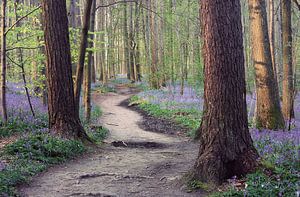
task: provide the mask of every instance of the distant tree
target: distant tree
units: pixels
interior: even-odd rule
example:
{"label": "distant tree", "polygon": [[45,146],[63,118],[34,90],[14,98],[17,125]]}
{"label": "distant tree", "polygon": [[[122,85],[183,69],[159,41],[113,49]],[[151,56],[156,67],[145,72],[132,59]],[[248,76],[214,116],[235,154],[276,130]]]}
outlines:
{"label": "distant tree", "polygon": [[1,113],[2,121],[5,122],[7,121],[7,113],[6,94],[6,69],[7,65],[6,60],[6,16],[7,0],[2,0],[1,9],[1,23],[0,21],[1,27],[1,47],[0,45],[1,52],[0,56],[1,70],[1,83],[0,98],[1,104],[0,102],[1,108]]}
{"label": "distant tree", "polygon": [[243,175],[253,170],[256,166],[258,155],[254,147],[248,128],[246,98],[245,70],[244,65],[243,38],[241,18],[241,6],[239,0],[201,0],[201,19],[203,42],[204,66],[204,106],[202,122],[198,132],[198,138],[200,142],[199,154],[197,160],[193,169],[191,178],[206,182],[210,182],[219,184],[226,179],[236,175]]}
{"label": "distant tree", "polygon": [[92,73],[92,68],[94,63],[93,59],[94,60],[92,48],[94,47],[94,40],[95,24],[96,5],[96,1],[93,1],[92,8],[91,18],[90,31],[93,32],[90,36],[90,40],[89,45],[90,50],[88,53],[88,59],[87,63],[84,67],[84,97],[85,114],[86,120],[89,124],[91,117],[91,93]]}
{"label": "distant tree", "polygon": [[88,44],[88,33],[90,25],[91,12],[93,1],[94,0],[87,0],[85,6],[84,10],[83,25],[81,35],[80,45],[79,52],[79,58],[76,71],[75,90],[75,99],[76,109],[79,115],[80,101],[80,97],[82,86],[83,81],[84,67],[86,55],[86,51]]}
{"label": "distant tree", "polygon": [[293,66],[293,59],[292,49],[293,45],[292,40],[292,4],[291,0],[283,0],[281,1],[282,13],[282,28],[283,50],[283,76],[282,99],[282,109],[285,120],[289,120],[289,119],[294,117],[294,93]]}
{"label": "distant tree", "polygon": [[255,71],[256,91],[257,98],[256,109],[256,125],[258,128],[277,129],[281,129],[285,127],[285,124],[281,110],[279,96],[278,85],[275,79],[272,62],[272,60],[268,30],[267,16],[265,0],[248,0],[250,23],[251,44],[252,52],[252,56],[254,64]]}
{"label": "distant tree", "polygon": [[82,126],[79,117],[79,115],[76,110],[76,106],[74,96],[73,84],[72,77],[71,58],[69,38],[68,23],[66,5],[66,1],[56,0],[43,0],[42,3],[44,23],[45,49],[46,49],[47,63],[46,67],[47,69],[48,101],[49,125],[52,133],[65,138],[79,138],[83,140],[89,139]]}

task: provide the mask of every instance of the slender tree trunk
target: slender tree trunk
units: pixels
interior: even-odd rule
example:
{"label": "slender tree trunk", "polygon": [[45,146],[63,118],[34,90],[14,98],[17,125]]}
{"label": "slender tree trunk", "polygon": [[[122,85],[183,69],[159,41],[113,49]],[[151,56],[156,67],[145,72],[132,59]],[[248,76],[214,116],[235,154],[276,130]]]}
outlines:
{"label": "slender tree trunk", "polygon": [[5,34],[6,28],[6,10],[7,2],[6,0],[2,0],[1,9],[1,52],[0,56],[1,66],[1,90],[0,94],[1,106],[1,114],[2,120],[3,122],[7,122],[7,113],[6,94],[6,66],[7,68],[6,61],[6,32]]}
{"label": "slender tree trunk", "polygon": [[259,128],[265,128],[274,130],[281,129],[285,127],[284,121],[280,106],[280,102],[278,88],[274,75],[272,63],[272,58],[270,49],[270,45],[268,31],[267,17],[265,1],[263,0],[248,0],[250,16],[250,25],[252,52],[252,56],[255,70],[256,86],[257,101],[256,126]]}
{"label": "slender tree trunk", "polygon": [[[32,104],[29,91],[27,85],[26,75],[24,67],[23,56],[23,54],[22,49],[17,49],[17,55],[19,62],[18,66],[21,68],[21,73],[24,85],[24,87],[26,94],[29,106],[33,117],[35,117],[35,113]],[[14,6],[15,10],[15,12],[16,22],[19,19],[18,12],[17,13],[18,9],[19,0],[15,0]],[[20,36],[18,32],[16,36],[17,41],[21,40],[20,39]],[[37,78],[37,71],[35,67],[35,73],[34,80],[38,79]],[[20,23],[19,23],[15,25],[17,26],[15,27],[20,27]],[[35,63],[35,66],[37,66],[37,62],[33,62]]]}
{"label": "slender tree trunk", "polygon": [[[246,100],[246,92],[244,63],[243,40],[241,18],[241,9],[239,0],[201,0],[201,14],[202,32],[204,44],[203,48],[205,69],[204,70],[205,82],[204,91],[204,112],[201,125],[199,132],[200,147],[198,157],[192,173],[192,178],[197,179],[201,181],[219,184],[226,179],[235,175],[240,176],[252,171],[256,166],[256,160],[258,156],[253,144],[248,128]],[[224,21],[225,17],[228,20]]]}
{"label": "slender tree trunk", "polygon": [[135,17],[136,15],[135,30],[135,36],[136,44],[135,51],[135,55],[136,73],[136,77],[137,81],[141,81],[141,71],[140,54],[140,42],[139,38],[140,32],[140,13],[141,5],[138,3],[136,3],[135,10],[136,8]]}
{"label": "slender tree trunk", "polygon": [[72,77],[71,58],[68,24],[66,5],[66,1],[56,0],[43,0],[42,4],[44,23],[44,27],[45,45],[47,61],[47,74],[48,96],[48,104],[49,126],[53,134],[66,138],[78,138],[82,140],[86,140],[89,139],[82,126],[79,117],[79,115],[76,109],[76,105],[74,97],[74,93]]}
{"label": "slender tree trunk", "polygon": [[[88,61],[86,65],[84,67],[84,100],[85,112],[85,116],[87,123],[90,123],[91,115],[91,92],[92,74],[93,60],[93,51],[90,50],[88,53]],[[96,5],[96,1],[93,1],[92,9],[91,22],[90,30],[92,33],[90,36],[89,48],[93,48],[94,46],[94,34],[93,34],[95,31],[95,19]]]}
{"label": "slender tree trunk", "polygon": [[[156,27],[155,16],[153,12],[151,12],[150,15],[150,23],[151,39],[152,43],[151,50],[152,59],[151,68],[151,75],[150,80],[152,88],[157,89],[159,88],[158,77],[158,70],[157,66],[158,62],[157,51],[157,46]],[[155,10],[154,3],[154,1],[152,0],[149,1],[151,11],[152,10]]]}
{"label": "slender tree trunk", "polygon": [[129,46],[128,30],[127,19],[127,6],[125,2],[124,7],[124,13],[123,26],[124,42],[123,40],[124,44],[124,59],[125,57],[124,61],[127,69],[127,77],[129,80],[131,75],[130,72],[130,60],[129,49],[130,51]]}
{"label": "slender tree trunk", "polygon": [[285,120],[290,120],[288,119],[294,118],[294,98],[293,75],[293,60],[292,49],[293,45],[292,40],[292,13],[291,0],[283,0],[281,1],[282,9],[282,26],[283,48],[283,70],[282,103],[282,109]]}
{"label": "slender tree trunk", "polygon": [[75,89],[75,99],[76,109],[79,114],[80,103],[80,100],[81,88],[83,81],[83,73],[85,60],[86,54],[86,50],[88,43],[88,32],[90,24],[91,9],[93,1],[94,0],[87,0],[86,3],[84,12],[83,25],[82,31],[81,34],[81,39],[79,53],[79,58],[76,72]]}
{"label": "slender tree trunk", "polygon": [[269,29],[270,47],[270,51],[272,60],[272,64],[273,68],[274,76],[276,82],[278,85],[277,72],[276,66],[275,53],[275,23],[274,16],[275,18],[274,11],[275,11],[274,4],[274,0],[269,0]]}

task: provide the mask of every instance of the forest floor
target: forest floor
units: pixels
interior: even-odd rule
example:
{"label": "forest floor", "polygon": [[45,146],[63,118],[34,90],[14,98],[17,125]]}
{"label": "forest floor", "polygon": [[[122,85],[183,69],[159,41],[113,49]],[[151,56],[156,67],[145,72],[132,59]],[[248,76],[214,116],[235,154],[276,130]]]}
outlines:
{"label": "forest floor", "polygon": [[23,185],[19,190],[22,196],[51,196],[55,197],[62,196],[140,196],[204,196],[205,194],[200,191],[188,193],[188,188],[179,183],[182,177],[191,168],[195,161],[198,150],[198,145],[185,136],[165,134],[171,129],[177,129],[168,122],[165,127],[161,126],[158,132],[151,132],[149,125],[164,123],[154,121],[127,107],[126,102],[134,93],[131,88],[118,87],[116,93],[94,94],[93,98],[95,104],[99,105],[103,111],[103,114],[99,121],[100,124],[109,129],[110,134],[101,148],[98,148],[91,153],[62,165],[50,168],[45,172],[37,176],[27,185]]}

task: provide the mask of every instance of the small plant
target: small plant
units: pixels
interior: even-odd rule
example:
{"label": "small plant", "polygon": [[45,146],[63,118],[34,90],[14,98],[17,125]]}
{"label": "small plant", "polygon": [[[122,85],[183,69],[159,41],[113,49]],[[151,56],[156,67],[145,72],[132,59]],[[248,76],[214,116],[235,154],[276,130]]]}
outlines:
{"label": "small plant", "polygon": [[213,190],[214,188],[213,186],[203,182],[196,180],[192,180],[192,181],[188,183],[188,188],[192,191],[200,189],[205,191],[209,191],[208,192]]}
{"label": "small plant", "polygon": [[89,127],[87,130],[87,132],[90,138],[97,144],[101,144],[106,137],[108,133],[108,130],[107,129],[102,127],[103,126],[96,126],[94,127]]}

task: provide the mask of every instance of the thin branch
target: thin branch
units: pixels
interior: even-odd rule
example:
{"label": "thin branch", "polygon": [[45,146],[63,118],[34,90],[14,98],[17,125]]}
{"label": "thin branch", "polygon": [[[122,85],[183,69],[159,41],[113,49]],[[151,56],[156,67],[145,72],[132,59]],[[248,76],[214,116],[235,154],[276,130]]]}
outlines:
{"label": "thin branch", "polygon": [[39,46],[35,47],[15,47],[7,49],[6,48],[7,53],[9,51],[20,49],[22,50],[23,49],[30,50],[42,48],[44,46]]}
{"label": "thin branch", "polygon": [[17,66],[22,69],[24,67],[13,60],[7,55],[6,56],[11,62]]}
{"label": "thin branch", "polygon": [[128,1],[124,0],[123,1],[119,1],[115,2],[105,5],[101,5],[97,7],[96,8],[97,11],[99,8],[104,8],[108,7],[121,3],[135,3],[139,1],[137,0],[126,0]]}
{"label": "thin branch", "polygon": [[41,8],[41,5],[40,5],[25,15],[20,18],[16,21],[15,22],[15,23],[11,25],[13,26],[11,26],[6,30],[5,35],[10,31],[21,21],[36,11]]}
{"label": "thin branch", "polygon": [[298,7],[298,8],[300,12],[300,4],[297,0],[293,0],[297,7]]}

